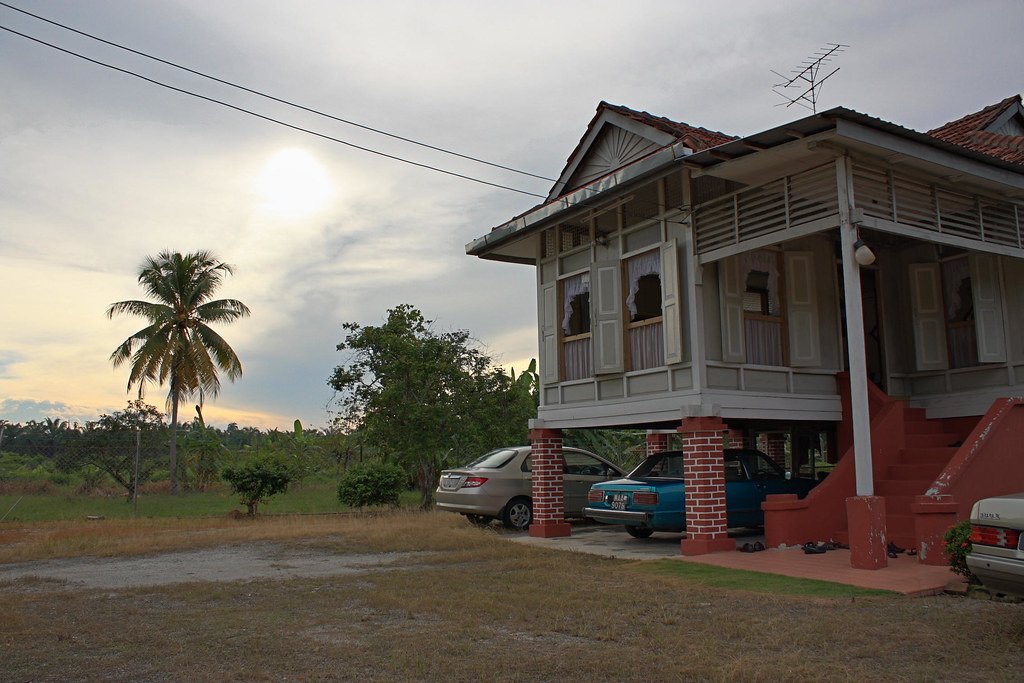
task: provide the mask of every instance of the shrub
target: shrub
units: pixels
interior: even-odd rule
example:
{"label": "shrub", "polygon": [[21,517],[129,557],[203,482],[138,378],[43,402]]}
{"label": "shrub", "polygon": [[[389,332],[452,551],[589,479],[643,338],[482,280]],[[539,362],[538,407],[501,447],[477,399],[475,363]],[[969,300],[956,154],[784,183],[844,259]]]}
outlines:
{"label": "shrub", "polygon": [[398,505],[400,493],[407,481],[406,474],[401,467],[388,463],[378,462],[359,465],[351,468],[344,474],[338,487],[338,499],[342,504],[352,507],[361,507],[377,505]]}
{"label": "shrub", "polygon": [[945,549],[950,565],[951,571],[966,578],[969,583],[975,584],[980,583],[970,570],[965,559],[972,549],[970,538],[971,529],[969,520],[965,520],[950,528],[944,535]]}
{"label": "shrub", "polygon": [[242,503],[246,505],[249,515],[255,515],[261,502],[274,495],[286,491],[296,474],[292,465],[277,453],[259,453],[239,465],[227,467],[222,471],[221,476],[231,487],[233,492],[240,495]]}

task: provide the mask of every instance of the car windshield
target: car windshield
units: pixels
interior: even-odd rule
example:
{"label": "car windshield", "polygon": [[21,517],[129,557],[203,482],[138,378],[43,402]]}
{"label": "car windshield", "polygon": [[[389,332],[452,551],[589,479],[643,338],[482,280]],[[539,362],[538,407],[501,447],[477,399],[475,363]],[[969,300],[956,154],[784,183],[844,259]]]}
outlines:
{"label": "car windshield", "polygon": [[[726,481],[743,481],[750,477],[759,479],[768,478],[784,478],[784,473],[780,467],[758,451],[726,450],[724,454],[724,472]],[[632,478],[683,478],[683,454],[679,452],[667,452],[652,455],[647,458],[628,475]]]}
{"label": "car windshield", "polygon": [[630,478],[683,478],[683,454],[670,452],[652,455],[648,457],[629,474]]}
{"label": "car windshield", "polygon": [[509,463],[516,454],[516,451],[512,449],[497,449],[487,453],[466,465],[465,468],[478,468],[497,469],[503,467]]}

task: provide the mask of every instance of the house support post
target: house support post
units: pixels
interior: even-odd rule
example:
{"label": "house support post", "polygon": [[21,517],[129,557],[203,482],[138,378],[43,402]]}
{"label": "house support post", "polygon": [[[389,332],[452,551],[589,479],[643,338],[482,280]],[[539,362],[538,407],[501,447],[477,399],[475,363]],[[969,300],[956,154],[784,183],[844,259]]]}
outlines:
{"label": "house support post", "polygon": [[887,550],[885,532],[885,499],[877,496],[855,496],[846,499],[846,509],[847,513],[851,562],[852,568],[873,570],[887,567]]}
{"label": "house support post", "polygon": [[535,428],[530,430],[529,437],[531,443],[532,499],[532,522],[528,532],[530,536],[546,538],[569,536],[571,532],[570,525],[564,520],[564,463],[562,451],[563,444],[562,433],[560,429]]}
{"label": "house support post", "polygon": [[745,434],[744,430],[730,428],[727,432],[727,444],[729,448],[744,448],[746,444]]}
{"label": "house support post", "polygon": [[720,551],[735,551],[735,543],[727,534],[723,439],[726,429],[725,423],[718,417],[693,417],[684,419],[678,430],[682,436],[682,448],[684,455],[685,508],[687,529],[687,537],[680,542],[682,555],[697,555]]}
{"label": "house support post", "polygon": [[765,452],[769,457],[774,462],[784,469],[786,465],[785,446],[785,440],[786,434],[783,432],[773,432],[766,434],[766,448]]}
{"label": "house support post", "polygon": [[668,441],[669,434],[665,433],[660,433],[648,431],[646,435],[646,455],[649,456],[668,451]]}
{"label": "house support post", "polygon": [[916,496],[911,506],[915,527],[915,537],[919,543],[918,558],[920,563],[931,565],[947,565],[949,560],[945,548],[944,535],[946,531],[956,524],[959,507],[951,495],[945,494]]}

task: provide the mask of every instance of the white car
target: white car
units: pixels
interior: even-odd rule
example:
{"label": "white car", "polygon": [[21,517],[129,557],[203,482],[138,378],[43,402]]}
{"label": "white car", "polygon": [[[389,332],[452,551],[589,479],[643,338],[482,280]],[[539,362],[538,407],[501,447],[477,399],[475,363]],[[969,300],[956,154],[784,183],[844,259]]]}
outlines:
{"label": "white car", "polygon": [[1024,508],[1024,493],[983,499],[973,505],[970,521],[972,550],[965,559],[971,571],[985,586],[992,591],[1024,598]]}

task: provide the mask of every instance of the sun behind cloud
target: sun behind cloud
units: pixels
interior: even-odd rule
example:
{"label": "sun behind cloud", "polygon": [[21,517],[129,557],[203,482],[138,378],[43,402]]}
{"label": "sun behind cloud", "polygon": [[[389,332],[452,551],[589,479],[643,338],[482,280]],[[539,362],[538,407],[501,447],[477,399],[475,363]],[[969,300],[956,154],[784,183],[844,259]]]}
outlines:
{"label": "sun behind cloud", "polygon": [[253,186],[263,208],[287,219],[299,219],[321,211],[328,207],[334,196],[334,189],[326,170],[313,156],[298,148],[287,148],[275,153],[264,165],[254,180]]}

